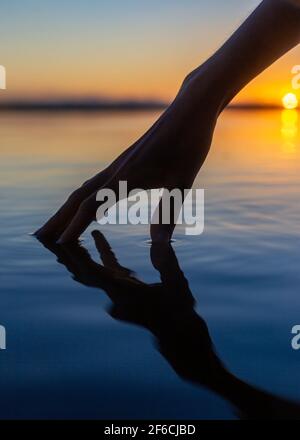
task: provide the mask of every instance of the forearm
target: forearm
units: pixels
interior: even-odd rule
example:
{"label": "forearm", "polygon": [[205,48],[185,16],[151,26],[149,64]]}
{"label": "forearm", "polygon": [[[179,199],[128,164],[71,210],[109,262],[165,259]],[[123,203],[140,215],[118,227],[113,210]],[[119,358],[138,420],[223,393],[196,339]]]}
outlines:
{"label": "forearm", "polygon": [[248,83],[260,73],[288,51],[297,45],[300,40],[300,0],[264,0],[235,32],[215,54],[205,63],[199,69],[202,75],[207,73],[214,83],[215,92],[220,98],[221,107],[226,106],[239,91]]}

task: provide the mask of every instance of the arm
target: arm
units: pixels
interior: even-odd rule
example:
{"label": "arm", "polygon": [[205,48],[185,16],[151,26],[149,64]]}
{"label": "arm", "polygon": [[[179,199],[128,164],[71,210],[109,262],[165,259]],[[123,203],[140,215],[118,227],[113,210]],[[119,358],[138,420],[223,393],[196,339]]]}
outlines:
{"label": "arm", "polygon": [[[259,74],[287,52],[298,44],[300,40],[300,0],[264,0],[245,21],[223,45],[220,49],[199,68],[200,77],[205,73],[209,73],[213,79],[215,88],[215,93],[219,95],[222,108],[226,106],[240,90]],[[195,72],[197,78],[197,69]]]}
{"label": "arm", "polygon": [[[216,53],[187,77],[174,102],[151,129],[117,160],[117,167],[112,167],[90,179],[87,184],[75,191],[63,206],[36,234],[40,237],[52,237],[62,243],[76,240],[94,219],[100,203],[96,201],[96,191],[102,187],[116,190],[119,180],[126,180],[130,189],[140,188],[144,189],[159,188],[190,188],[209,151],[217,118],[219,114],[224,108],[243,87],[280,57],[300,42],[300,0],[264,0]],[[172,220],[170,225],[156,225],[152,229],[151,234],[153,241],[170,241],[175,224]]]}

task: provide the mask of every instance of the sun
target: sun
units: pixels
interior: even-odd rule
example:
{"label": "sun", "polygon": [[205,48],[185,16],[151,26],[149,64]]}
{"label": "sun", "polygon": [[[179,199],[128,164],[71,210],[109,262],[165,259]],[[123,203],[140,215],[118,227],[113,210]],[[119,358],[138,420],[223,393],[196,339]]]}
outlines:
{"label": "sun", "polygon": [[293,93],[287,93],[287,94],[283,96],[282,101],[283,107],[286,109],[293,109],[297,108],[298,104],[298,100],[296,95]]}

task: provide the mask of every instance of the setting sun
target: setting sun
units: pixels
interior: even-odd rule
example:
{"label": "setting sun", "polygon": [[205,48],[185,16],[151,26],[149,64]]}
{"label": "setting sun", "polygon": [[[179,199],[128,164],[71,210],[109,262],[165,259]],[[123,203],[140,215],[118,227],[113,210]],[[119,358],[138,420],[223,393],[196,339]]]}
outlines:
{"label": "setting sun", "polygon": [[293,93],[287,93],[282,99],[282,103],[284,108],[287,109],[293,109],[297,108],[298,104],[298,100],[295,94]]}

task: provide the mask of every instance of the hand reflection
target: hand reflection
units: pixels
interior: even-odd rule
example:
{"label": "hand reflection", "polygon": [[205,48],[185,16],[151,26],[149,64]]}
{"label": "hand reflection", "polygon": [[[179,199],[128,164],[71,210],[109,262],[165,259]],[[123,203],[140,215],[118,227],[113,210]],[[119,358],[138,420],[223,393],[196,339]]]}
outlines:
{"label": "hand reflection", "polygon": [[152,244],[151,249],[151,262],[160,275],[161,283],[148,284],[138,279],[131,270],[120,265],[109,244],[100,232],[96,231],[92,233],[102,264],[96,262],[92,259],[87,250],[77,243],[62,245],[43,243],[45,247],[55,254],[59,263],[63,264],[72,275],[74,280],[87,286],[102,289],[109,297],[112,303],[109,314],[116,319],[139,325],[147,329],[154,335],[160,352],[181,378],[210,389],[229,401],[236,409],[241,419],[300,419],[300,405],[277,397],[256,388],[244,382],[232,374],[222,363],[215,352],[206,323],[195,311],[195,301],[183,272],[180,268],[174,251],[170,244]]}

